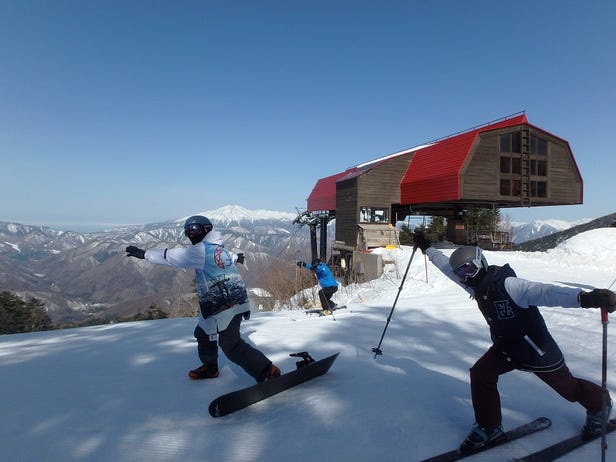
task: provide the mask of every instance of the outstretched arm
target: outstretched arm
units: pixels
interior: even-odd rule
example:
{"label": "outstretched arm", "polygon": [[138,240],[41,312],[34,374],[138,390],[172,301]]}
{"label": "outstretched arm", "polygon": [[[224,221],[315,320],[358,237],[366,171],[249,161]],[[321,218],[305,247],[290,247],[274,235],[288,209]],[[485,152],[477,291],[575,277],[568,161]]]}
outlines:
{"label": "outstretched arm", "polygon": [[578,288],[566,287],[530,281],[521,278],[511,277],[504,280],[505,288],[514,301],[521,307],[528,307],[529,305],[542,306],[559,306],[567,308],[574,308],[578,307],[587,308],[606,308],[609,312],[613,312],[616,308],[616,294],[606,289],[594,289],[589,292],[580,291]]}
{"label": "outstretched arm", "polygon": [[518,306],[525,308],[531,305],[538,306],[558,306],[571,308],[580,306],[577,296],[580,292],[578,288],[567,287],[531,281],[516,277],[510,277],[504,280],[504,288],[509,294]]}
{"label": "outstretched arm", "polygon": [[200,244],[187,247],[179,247],[170,249],[152,250],[147,250],[145,253],[145,259],[153,263],[187,269],[198,269],[203,267],[205,255],[205,246]]}
{"label": "outstretched arm", "polygon": [[461,284],[459,280],[455,275],[449,264],[449,258],[445,256],[442,252],[433,247],[430,241],[422,231],[415,231],[412,236],[414,241],[415,247],[420,249],[441,272],[472,296],[474,296],[473,290]]}

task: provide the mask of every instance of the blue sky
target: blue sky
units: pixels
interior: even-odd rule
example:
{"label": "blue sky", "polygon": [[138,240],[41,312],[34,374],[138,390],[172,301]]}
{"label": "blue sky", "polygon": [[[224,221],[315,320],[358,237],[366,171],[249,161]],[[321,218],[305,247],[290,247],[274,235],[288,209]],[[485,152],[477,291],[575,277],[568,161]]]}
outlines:
{"label": "blue sky", "polygon": [[3,0],[0,4],[0,161],[0,220],[85,230],[114,225],[157,222],[236,203],[250,209],[291,211],[304,208],[315,181],[355,165],[523,110],[530,122],[569,141],[584,180],[584,204],[577,206],[503,210],[513,220],[593,218],[615,212],[613,178],[616,169],[615,84],[616,2],[598,1],[369,1],[65,1]]}

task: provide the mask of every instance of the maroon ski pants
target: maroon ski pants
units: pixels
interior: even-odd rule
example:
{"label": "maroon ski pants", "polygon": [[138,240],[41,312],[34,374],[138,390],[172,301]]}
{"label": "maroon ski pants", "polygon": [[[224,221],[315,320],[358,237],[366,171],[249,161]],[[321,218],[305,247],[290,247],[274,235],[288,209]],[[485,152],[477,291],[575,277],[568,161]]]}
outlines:
{"label": "maroon ski pants", "polygon": [[[502,419],[500,397],[497,387],[499,376],[516,369],[515,365],[496,349],[492,347],[470,368],[471,393],[476,422],[481,426],[489,430],[500,424]],[[579,402],[583,407],[591,412],[598,412],[601,408],[602,388],[598,385],[583,379],[576,378],[572,375],[567,366],[563,365],[560,369],[552,372],[533,372],[538,377],[564,398],[572,402]]]}

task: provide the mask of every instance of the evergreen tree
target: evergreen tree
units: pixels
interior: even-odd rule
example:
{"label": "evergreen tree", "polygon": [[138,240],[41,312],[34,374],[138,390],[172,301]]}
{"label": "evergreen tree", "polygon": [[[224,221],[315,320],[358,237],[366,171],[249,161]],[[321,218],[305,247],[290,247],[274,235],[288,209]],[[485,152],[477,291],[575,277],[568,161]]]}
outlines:
{"label": "evergreen tree", "polygon": [[399,233],[399,240],[401,245],[411,246],[413,245],[412,232],[408,226],[408,225],[404,224],[404,226],[403,224]]}
{"label": "evergreen tree", "polygon": [[467,233],[467,240],[470,242],[474,242],[478,234],[491,234],[499,230],[499,224],[501,219],[500,210],[495,208],[493,209],[472,208],[464,211],[464,220]]}
{"label": "evergreen tree", "polygon": [[446,233],[446,221],[444,217],[438,216],[431,217],[431,218],[427,228],[425,232],[426,236],[433,242],[441,242],[445,239]]}
{"label": "evergreen tree", "polygon": [[412,234],[415,230],[423,232],[431,242],[441,242],[445,239],[446,233],[446,218],[439,216],[430,217],[427,227],[422,224],[417,226],[411,231],[407,225],[402,225],[399,235],[399,238],[401,245],[407,245],[412,246],[413,244]]}
{"label": "evergreen tree", "polygon": [[43,303],[32,297],[26,303],[14,294],[8,291],[2,291],[0,294],[0,334],[24,333],[29,332],[46,330],[50,329],[52,324],[50,319],[45,310]]}

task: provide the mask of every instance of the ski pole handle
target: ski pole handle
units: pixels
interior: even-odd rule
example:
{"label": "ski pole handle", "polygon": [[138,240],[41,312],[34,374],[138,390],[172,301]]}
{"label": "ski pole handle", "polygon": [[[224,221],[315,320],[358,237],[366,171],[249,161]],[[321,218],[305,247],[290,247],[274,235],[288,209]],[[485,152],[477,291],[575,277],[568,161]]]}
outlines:
{"label": "ski pole handle", "polygon": [[602,307],[601,310],[601,319],[602,323],[607,324],[609,321],[608,316],[608,312],[607,308]]}

